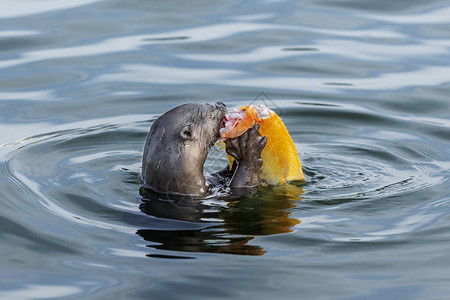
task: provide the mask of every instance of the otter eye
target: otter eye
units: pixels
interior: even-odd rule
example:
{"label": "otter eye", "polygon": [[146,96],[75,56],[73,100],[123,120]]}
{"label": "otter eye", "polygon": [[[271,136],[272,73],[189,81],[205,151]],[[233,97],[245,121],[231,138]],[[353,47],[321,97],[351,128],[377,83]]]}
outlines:
{"label": "otter eye", "polygon": [[180,132],[180,136],[182,140],[188,140],[192,139],[192,130],[190,125],[186,125],[188,126],[183,126]]}

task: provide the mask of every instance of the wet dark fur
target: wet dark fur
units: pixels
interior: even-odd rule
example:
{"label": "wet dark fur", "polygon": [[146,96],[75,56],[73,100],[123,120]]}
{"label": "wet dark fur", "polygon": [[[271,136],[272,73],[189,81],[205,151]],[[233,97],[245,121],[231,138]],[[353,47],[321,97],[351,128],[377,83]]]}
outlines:
{"label": "wet dark fur", "polygon": [[165,193],[193,195],[201,196],[207,193],[208,189],[203,172],[203,166],[210,149],[218,138],[218,134],[221,121],[226,113],[226,106],[222,103],[216,103],[215,105],[190,103],[176,107],[160,116],[153,124],[148,135],[144,149],[142,167],[142,179],[146,186],[158,192]]}
{"label": "wet dark fur", "polygon": [[[226,112],[226,107],[223,103],[219,102],[214,105],[190,103],[179,106],[165,113],[154,122],[147,138],[143,154],[142,169],[142,176],[143,188],[161,194],[168,195],[172,198],[178,196],[184,197],[189,196],[200,197],[206,195],[209,191],[211,184],[207,182],[203,173],[203,167],[209,150],[219,138],[220,125]],[[255,125],[237,138],[227,140],[227,153],[236,159],[232,169],[227,167],[214,175],[210,180],[215,180],[215,184],[227,184],[233,193],[239,195],[246,195],[257,190],[260,185],[259,171],[263,163],[261,153],[267,142],[267,137],[263,137],[258,133],[259,126]]]}

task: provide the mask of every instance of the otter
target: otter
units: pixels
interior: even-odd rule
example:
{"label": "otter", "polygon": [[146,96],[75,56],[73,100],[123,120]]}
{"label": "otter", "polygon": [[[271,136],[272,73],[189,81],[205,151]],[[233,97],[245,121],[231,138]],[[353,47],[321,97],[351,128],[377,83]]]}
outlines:
{"label": "otter", "polygon": [[232,193],[239,195],[247,195],[257,190],[261,183],[258,173],[263,164],[261,153],[267,142],[267,137],[262,137],[259,133],[257,124],[241,136],[226,141],[226,152],[236,160],[232,167],[228,166],[207,178],[203,173],[203,168],[208,152],[218,139],[221,123],[227,111],[225,103],[218,102],[213,105],[209,104],[189,103],[178,106],[168,111],[155,120],[151,127],[144,147],[141,180],[143,188],[159,194],[178,196],[203,197],[210,193],[212,187],[220,184],[229,186]]}

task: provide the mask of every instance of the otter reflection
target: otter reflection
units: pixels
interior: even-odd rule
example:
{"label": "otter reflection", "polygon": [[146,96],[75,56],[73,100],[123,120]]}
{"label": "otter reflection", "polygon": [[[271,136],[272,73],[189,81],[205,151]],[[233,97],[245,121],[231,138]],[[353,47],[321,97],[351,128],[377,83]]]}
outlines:
{"label": "otter reflection", "polygon": [[262,255],[267,252],[260,246],[247,244],[256,236],[277,234],[291,232],[294,225],[301,221],[290,217],[290,209],[295,207],[295,202],[301,200],[300,195],[304,192],[300,187],[290,186],[277,188],[263,188],[254,198],[242,198],[232,201],[219,200],[223,205],[207,204],[209,200],[177,199],[163,199],[151,193],[143,193],[142,202],[140,206],[141,211],[155,217],[199,223],[199,229],[177,230],[138,229],[137,234],[147,241],[152,242],[148,247],[163,250],[193,252],[206,252],[248,255]]}

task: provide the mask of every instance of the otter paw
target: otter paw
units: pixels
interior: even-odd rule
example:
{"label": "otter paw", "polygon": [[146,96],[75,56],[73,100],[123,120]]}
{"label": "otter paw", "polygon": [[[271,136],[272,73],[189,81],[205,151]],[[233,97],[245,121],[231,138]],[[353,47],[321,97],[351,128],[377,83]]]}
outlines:
{"label": "otter paw", "polygon": [[267,137],[262,137],[259,132],[259,125],[255,124],[253,127],[237,138],[229,139],[225,141],[227,147],[226,148],[227,153],[234,158],[235,158],[239,165],[244,165],[253,169],[254,170],[258,170],[262,167],[263,161],[261,157],[261,153],[265,146],[267,142]]}

